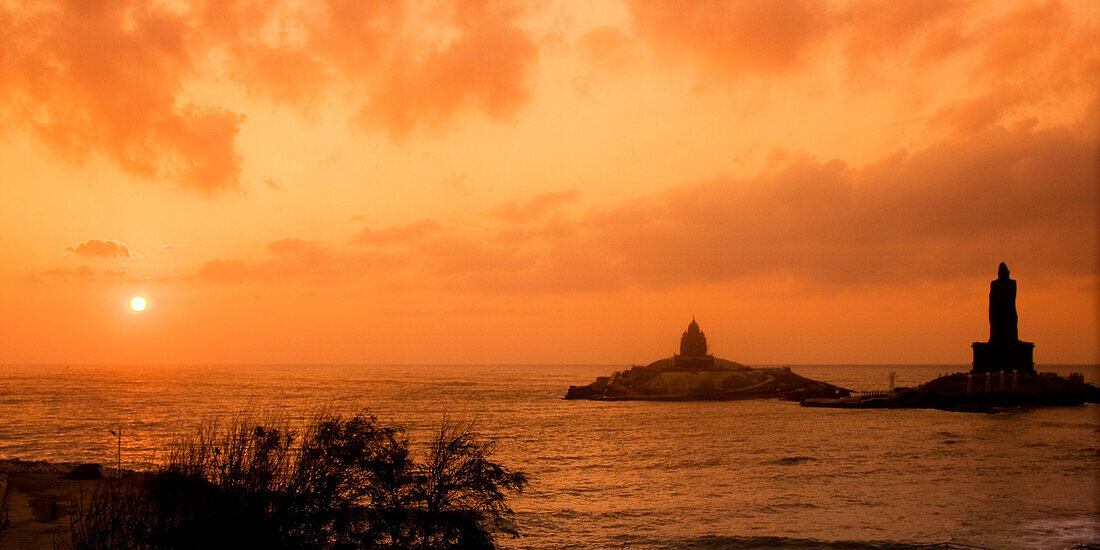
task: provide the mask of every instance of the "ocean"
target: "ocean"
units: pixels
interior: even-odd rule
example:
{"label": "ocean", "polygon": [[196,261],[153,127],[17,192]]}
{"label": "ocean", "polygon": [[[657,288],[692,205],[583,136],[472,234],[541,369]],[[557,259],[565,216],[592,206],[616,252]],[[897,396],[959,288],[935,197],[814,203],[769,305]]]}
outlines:
{"label": "ocean", "polygon": [[[444,418],[475,421],[479,432],[497,442],[497,459],[530,475],[529,489],[512,501],[523,537],[502,541],[506,549],[604,548],[655,549],[788,548],[896,548],[908,544],[952,541],[995,548],[1068,548],[1082,542],[1100,542],[1100,405],[1009,410],[993,415],[924,410],[853,410],[801,408],[797,403],[774,400],[718,402],[599,402],[562,400],[566,388],[627,367],[611,365],[233,366],[15,366],[0,366],[0,458],[115,464],[117,440],[110,430],[122,429],[122,466],[139,469],[155,461],[176,438],[205,420],[255,411],[296,421],[321,410],[368,411],[381,419],[405,427],[415,440],[425,440]],[[898,386],[914,385],[943,373],[966,371],[968,367],[945,365],[794,365],[797,374],[859,390],[887,389],[889,371],[896,372]],[[1084,372],[1087,381],[1098,383],[1100,366],[1040,366],[1039,371]]]}

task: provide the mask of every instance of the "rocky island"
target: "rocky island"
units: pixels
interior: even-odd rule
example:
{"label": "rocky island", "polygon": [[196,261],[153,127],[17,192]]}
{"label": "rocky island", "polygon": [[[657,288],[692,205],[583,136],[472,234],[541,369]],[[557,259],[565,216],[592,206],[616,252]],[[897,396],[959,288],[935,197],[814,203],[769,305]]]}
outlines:
{"label": "rocky island", "polygon": [[751,367],[716,357],[708,352],[706,337],[693,317],[681,340],[679,354],[642,366],[637,365],[606,377],[598,377],[595,382],[585,386],[570,386],[564,399],[615,400],[656,400],[673,401],[730,400],[768,398],[781,398],[799,401],[810,398],[837,398],[851,395],[848,390],[826,383],[812,380],[793,373],[789,367],[771,368]]}
{"label": "rocky island", "polygon": [[994,412],[999,408],[1018,406],[1074,406],[1086,403],[1100,403],[1100,388],[1085,382],[1083,373],[1071,373],[1067,378],[1051,373],[1037,373],[1033,360],[1034,343],[1019,341],[1016,302],[1016,281],[1010,278],[1007,264],[1000,263],[998,277],[990,283],[989,307],[990,337],[988,342],[973,342],[972,371],[942,376],[914,388],[904,387],[882,392],[860,393],[842,398],[809,398],[800,404],[809,407],[855,408],[925,408],[967,412]]}

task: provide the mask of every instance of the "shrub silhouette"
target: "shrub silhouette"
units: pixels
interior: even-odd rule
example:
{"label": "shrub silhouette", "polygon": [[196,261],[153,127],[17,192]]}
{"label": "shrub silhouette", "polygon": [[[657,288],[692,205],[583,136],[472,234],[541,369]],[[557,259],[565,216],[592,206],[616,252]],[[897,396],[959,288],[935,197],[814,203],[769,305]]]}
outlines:
{"label": "shrub silhouette", "polygon": [[419,462],[414,459],[403,430],[380,425],[375,417],[327,414],[316,417],[301,433],[276,423],[242,419],[221,430],[215,425],[205,426],[171,453],[165,465],[157,471],[110,483],[105,490],[73,501],[69,546],[74,549],[128,548],[155,549],[225,548],[342,548],[399,549],[494,548],[497,533],[518,536],[507,496],[524,488],[527,478],[492,461],[493,443],[477,438],[472,425],[444,421]]}

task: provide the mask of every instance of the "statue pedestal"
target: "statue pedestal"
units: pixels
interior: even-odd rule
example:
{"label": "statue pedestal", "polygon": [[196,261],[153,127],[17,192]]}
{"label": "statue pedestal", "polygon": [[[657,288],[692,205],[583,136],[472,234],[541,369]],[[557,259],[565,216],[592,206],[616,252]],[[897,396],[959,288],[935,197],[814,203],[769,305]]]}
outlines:
{"label": "statue pedestal", "polygon": [[973,352],[973,364],[972,372],[982,372],[1015,371],[1023,373],[1034,373],[1033,351],[1036,344],[1028,342],[1016,341],[1014,342],[976,342],[972,344]]}

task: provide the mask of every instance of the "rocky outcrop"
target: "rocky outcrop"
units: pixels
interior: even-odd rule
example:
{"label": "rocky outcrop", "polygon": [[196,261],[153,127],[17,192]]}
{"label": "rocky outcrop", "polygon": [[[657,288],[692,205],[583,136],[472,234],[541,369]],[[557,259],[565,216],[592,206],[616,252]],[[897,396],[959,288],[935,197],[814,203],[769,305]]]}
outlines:
{"label": "rocky outcrop", "polygon": [[790,368],[754,368],[716,357],[710,352],[706,337],[694,317],[681,337],[679,353],[643,366],[634,366],[630,369],[614,373],[585,386],[571,386],[564,399],[615,400],[655,400],[678,401],[707,400],[729,400],[763,398],[782,398],[798,400],[814,397],[838,397],[850,395],[845,389],[805,378],[791,372]]}
{"label": "rocky outcrop", "polygon": [[83,480],[102,479],[103,477],[101,470],[101,466],[98,464],[82,464],[77,466],[67,473],[62,476],[63,479],[76,480]]}
{"label": "rocky outcrop", "polygon": [[899,388],[889,392],[876,392],[840,398],[811,398],[803,401],[801,405],[810,407],[849,408],[909,408],[936,409],[963,412],[995,412],[1001,408],[1024,406],[1072,406],[1100,402],[1100,388],[1084,382],[1081,375],[1061,376],[1051,373],[1002,373],[960,373],[943,376],[913,388]]}
{"label": "rocky outcrop", "polygon": [[794,374],[789,367],[771,368],[752,368],[731,361],[715,358],[707,370],[686,370],[677,367],[673,357],[642,366],[635,366],[628,370],[620,371],[606,377],[598,377],[595,382],[585,386],[571,386],[564,399],[615,400],[661,400],[668,401],[729,400],[767,398],[780,398],[799,400],[815,397],[840,397],[850,395],[846,389],[813,380]]}

